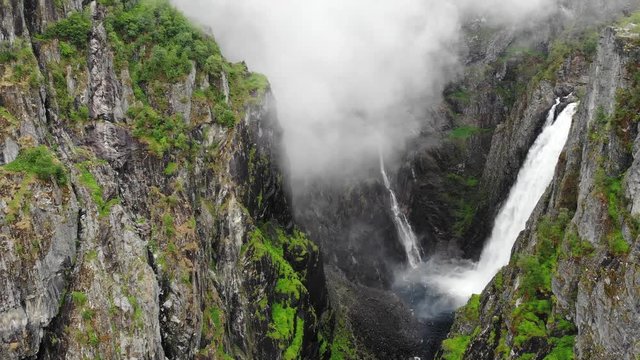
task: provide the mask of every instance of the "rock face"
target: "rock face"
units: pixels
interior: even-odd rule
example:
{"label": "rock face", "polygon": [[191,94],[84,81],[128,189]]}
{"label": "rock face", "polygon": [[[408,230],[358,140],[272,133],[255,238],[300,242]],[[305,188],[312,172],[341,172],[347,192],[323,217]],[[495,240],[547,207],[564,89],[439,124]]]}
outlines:
{"label": "rock face", "polygon": [[226,63],[212,39],[193,27],[165,2],[120,2],[40,1],[13,0],[2,6],[0,27],[2,52],[0,106],[0,230],[0,359],[36,358],[51,359],[113,358],[178,359],[208,358],[267,359],[319,358],[330,355],[334,334],[319,250],[293,226],[288,188],[284,185],[279,145],[281,134],[268,84],[260,75],[249,73],[244,65]]}
{"label": "rock face", "polygon": [[476,297],[458,314],[449,338],[443,347],[446,354],[455,353],[463,359],[520,358],[542,359],[548,356],[555,358],[604,359],[636,359],[640,354],[637,338],[640,321],[637,304],[639,279],[638,274],[637,196],[638,102],[638,71],[640,64],[640,47],[636,27],[632,24],[624,28],[607,28],[601,33],[597,53],[588,72],[588,80],[554,179],[516,243],[510,264],[500,272],[480,297]]}

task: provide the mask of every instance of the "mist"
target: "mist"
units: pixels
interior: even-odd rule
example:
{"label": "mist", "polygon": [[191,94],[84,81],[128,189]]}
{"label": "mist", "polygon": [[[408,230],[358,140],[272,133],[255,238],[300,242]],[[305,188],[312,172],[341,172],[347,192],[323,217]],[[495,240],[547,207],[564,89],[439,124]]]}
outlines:
{"label": "mist", "polygon": [[439,102],[445,85],[456,78],[460,68],[461,24],[465,18],[482,16],[486,21],[504,24],[515,24],[541,17],[550,11],[555,0],[406,0],[402,2],[375,0],[304,0],[171,0],[186,15],[212,30],[226,57],[232,61],[246,61],[251,70],[261,72],[268,76],[277,101],[279,118],[284,130],[284,143],[293,179],[313,178],[350,171],[356,172],[367,164],[376,163],[379,151],[389,153],[401,149],[406,140],[429,127],[430,121],[427,110]]}

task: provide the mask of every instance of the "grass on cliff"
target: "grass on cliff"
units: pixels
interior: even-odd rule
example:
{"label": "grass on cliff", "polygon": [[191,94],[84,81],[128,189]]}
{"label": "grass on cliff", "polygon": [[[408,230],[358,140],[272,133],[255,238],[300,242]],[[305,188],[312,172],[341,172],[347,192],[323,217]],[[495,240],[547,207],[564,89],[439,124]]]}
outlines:
{"label": "grass on cliff", "polygon": [[[557,263],[559,258],[563,256],[561,244],[565,238],[572,214],[564,209],[554,217],[544,217],[538,224],[536,235],[537,241],[533,253],[529,255],[521,255],[517,262],[521,275],[518,293],[521,298],[521,303],[512,311],[513,345],[519,349],[523,349],[532,341],[545,340],[551,348],[548,359],[572,359],[573,353],[573,341],[576,330],[574,325],[570,322],[557,317],[553,312],[553,293],[551,287],[552,278],[557,271]],[[571,357],[564,357],[569,353]]]}
{"label": "grass on cliff", "polygon": [[13,83],[17,83],[26,85],[32,89],[38,88],[42,81],[42,76],[39,69],[38,64],[29,41],[18,38],[12,43],[5,41],[0,41],[0,63],[4,68],[4,73],[3,77],[8,78]]}
{"label": "grass on cliff", "polygon": [[119,203],[119,199],[117,198],[106,201],[103,195],[103,189],[89,169],[90,163],[81,163],[76,166],[80,172],[80,181],[89,191],[92,199],[98,208],[99,216],[102,217],[109,215],[112,206]]}
{"label": "grass on cliff", "polygon": [[[304,321],[298,315],[301,296],[308,292],[303,283],[305,273],[294,270],[294,261],[304,261],[310,249],[318,250],[300,231],[294,231],[288,235],[279,227],[268,223],[250,233],[250,242],[242,248],[242,253],[254,262],[261,262],[268,261],[276,272],[275,295],[273,299],[264,299],[257,303],[256,318],[269,321],[269,331],[266,336],[274,340],[278,347],[284,351],[284,359],[297,359],[301,350],[304,331]],[[269,307],[271,311],[268,319],[261,314]]]}
{"label": "grass on cliff", "polygon": [[66,185],[67,181],[67,176],[63,165],[58,161],[50,150],[45,146],[41,145],[33,148],[25,148],[20,151],[17,157],[14,161],[3,166],[5,170],[16,172],[22,172],[35,175],[39,179],[45,181],[54,181],[60,185]]}

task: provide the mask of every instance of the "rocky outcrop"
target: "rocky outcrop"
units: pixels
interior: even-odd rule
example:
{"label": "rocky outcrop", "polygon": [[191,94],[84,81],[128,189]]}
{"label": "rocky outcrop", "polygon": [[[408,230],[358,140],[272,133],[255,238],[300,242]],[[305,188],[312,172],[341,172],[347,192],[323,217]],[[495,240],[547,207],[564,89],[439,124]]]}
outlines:
{"label": "rocky outcrop", "polygon": [[[319,358],[321,351],[328,357],[333,336],[319,249],[293,226],[289,193],[284,181],[279,147],[281,134],[267,80],[248,83],[260,75],[249,73],[243,64],[230,64],[222,59],[213,40],[195,28],[165,2],[121,3],[65,1],[15,1],[2,9],[2,48],[7,60],[0,65],[0,139],[2,152],[0,174],[0,281],[4,290],[0,296],[0,358],[82,359],[87,357],[164,359],[221,358]],[[162,25],[182,32],[150,33]],[[198,53],[184,50],[197,43]],[[164,65],[174,72],[157,70]],[[323,342],[317,340],[322,327]]]}

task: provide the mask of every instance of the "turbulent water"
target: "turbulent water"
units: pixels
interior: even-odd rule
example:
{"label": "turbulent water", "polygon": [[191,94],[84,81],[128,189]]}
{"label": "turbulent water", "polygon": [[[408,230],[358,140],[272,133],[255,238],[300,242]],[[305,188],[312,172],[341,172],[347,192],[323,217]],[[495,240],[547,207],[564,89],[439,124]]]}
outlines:
{"label": "turbulent water", "polygon": [[[496,218],[492,232],[477,263],[465,260],[432,258],[401,274],[398,281],[398,287],[410,291],[417,313],[425,317],[434,316],[444,311],[448,311],[465,303],[472,294],[481,292],[498,271],[509,262],[512,248],[520,232],[525,229],[526,223],[539,200],[552,180],[557,162],[568,136],[577,104],[569,104],[553,122],[557,102],[549,112],[545,127],[531,148],[505,203]],[[421,296],[419,301],[414,300]]]}
{"label": "turbulent water", "polygon": [[383,180],[385,186],[389,192],[391,201],[391,208],[393,215],[393,219],[400,239],[405,250],[408,262],[411,268],[416,268],[421,261],[421,257],[417,243],[417,238],[404,214],[400,209],[396,196],[392,188],[385,169],[383,156],[380,151],[380,167]]}

